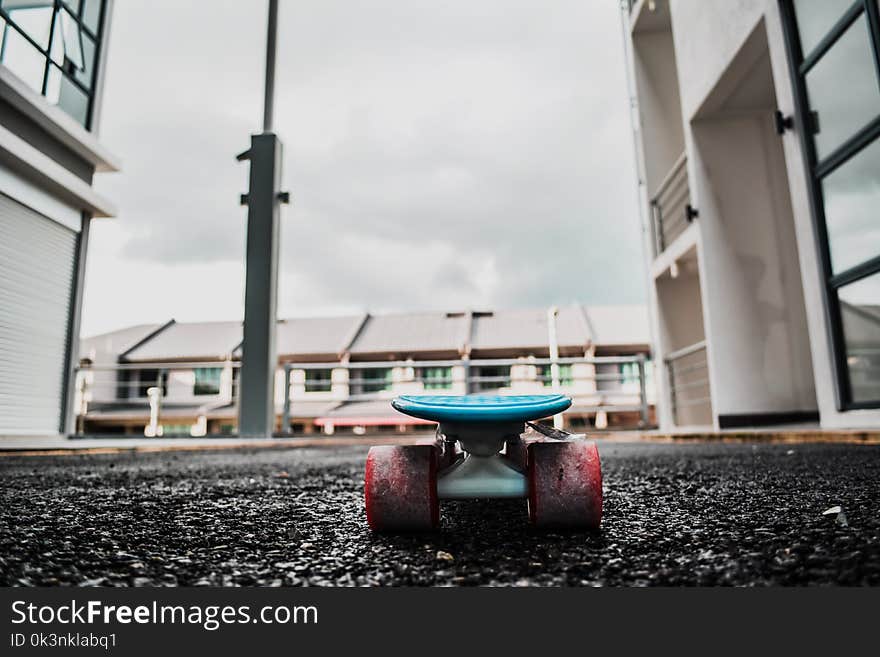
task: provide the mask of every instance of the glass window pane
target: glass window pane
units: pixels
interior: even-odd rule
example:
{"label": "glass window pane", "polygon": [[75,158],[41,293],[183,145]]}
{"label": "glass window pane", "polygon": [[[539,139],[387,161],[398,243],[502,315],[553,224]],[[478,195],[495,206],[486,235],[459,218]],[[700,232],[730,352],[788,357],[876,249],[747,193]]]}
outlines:
{"label": "glass window pane", "polygon": [[356,394],[363,394],[391,390],[392,386],[392,370],[388,368],[377,368],[371,369],[354,370],[355,382],[354,389]]}
{"label": "glass window pane", "polygon": [[45,58],[40,52],[12,27],[7,27],[2,50],[2,63],[29,86],[38,93],[42,93],[42,84],[45,71]]}
{"label": "glass window pane", "polygon": [[831,257],[832,273],[840,273],[880,254],[880,176],[880,139],[868,146],[822,180],[826,223]]}
{"label": "glass window pane", "polygon": [[57,105],[60,96],[61,82],[63,75],[60,70],[55,65],[50,65],[46,86],[46,98],[51,103]]}
{"label": "glass window pane", "polygon": [[63,0],[65,4],[69,7],[71,11],[74,15],[78,15],[80,6],[80,0]]}
{"label": "glass window pane", "polygon": [[853,4],[853,0],[795,0],[794,5],[803,54],[806,58],[834,25]]}
{"label": "glass window pane", "polygon": [[308,369],[304,371],[305,392],[330,392],[332,389],[332,370],[328,369],[324,369],[316,370]]}
{"label": "glass window pane", "polygon": [[450,389],[452,384],[452,367],[428,367],[422,369],[420,375],[423,382],[424,389],[429,390],[441,390]]}
{"label": "glass window pane", "polygon": [[496,390],[503,387],[509,387],[511,384],[511,370],[510,366],[482,366],[471,369],[476,379],[473,383],[473,388],[478,391],[485,390]]}
{"label": "glass window pane", "polygon": [[93,78],[93,70],[95,58],[95,43],[87,34],[82,33],[82,40],[83,68],[76,70],[74,74],[77,79],[88,88],[91,89]]}
{"label": "glass window pane", "polygon": [[88,112],[88,96],[65,75],[61,79],[57,105],[81,124],[85,126]]}
{"label": "glass window pane", "polygon": [[7,0],[2,3],[3,8],[7,11],[11,22],[17,25],[44,50],[48,47],[49,33],[53,15],[52,0],[28,0],[24,2],[11,2]]}
{"label": "glass window pane", "polygon": [[823,159],[844,141],[866,125],[880,113],[880,90],[877,79],[866,18],[863,14],[840,38],[806,75],[806,83],[810,106],[818,115],[819,133],[814,136],[819,160]]}
{"label": "glass window pane", "polygon": [[[568,386],[573,384],[572,369],[572,364],[559,364],[559,383],[563,386]],[[538,378],[544,387],[552,387],[552,369],[550,364],[540,365],[538,371]]]}
{"label": "glass window pane", "polygon": [[880,401],[880,273],[841,288],[839,294],[849,379],[853,402],[873,402]]}
{"label": "glass window pane", "polygon": [[222,369],[215,367],[209,368],[194,368],[194,380],[193,395],[214,395],[219,394],[220,388]]}
{"label": "glass window pane", "polygon": [[73,17],[66,11],[60,11],[63,29],[62,32],[63,38],[65,62],[64,67],[65,71],[72,72],[77,69],[84,69],[83,41],[82,34],[79,25]]}
{"label": "glass window pane", "polygon": [[52,42],[49,49],[49,55],[52,60],[60,66],[64,66],[64,42],[62,18],[63,12],[58,12],[55,17]]}
{"label": "glass window pane", "polygon": [[97,35],[100,19],[100,15],[102,0],[84,0],[82,19],[85,25],[92,33]]}

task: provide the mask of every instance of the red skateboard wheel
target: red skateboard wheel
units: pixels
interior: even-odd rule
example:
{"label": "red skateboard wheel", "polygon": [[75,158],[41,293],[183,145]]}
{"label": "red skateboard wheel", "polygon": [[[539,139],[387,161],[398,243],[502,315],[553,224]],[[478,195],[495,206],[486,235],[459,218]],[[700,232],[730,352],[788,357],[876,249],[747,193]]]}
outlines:
{"label": "red skateboard wheel", "polygon": [[384,532],[430,530],[439,526],[439,504],[437,496],[437,449],[431,445],[411,446],[376,446],[371,448],[367,457],[365,473],[365,504],[368,523],[372,530]]}
{"label": "red skateboard wheel", "polygon": [[528,445],[528,474],[529,488],[528,505],[530,522],[537,527],[554,527],[576,529],[599,529],[602,513],[602,478],[600,461],[596,443],[584,440],[574,440],[563,442],[534,442]]}

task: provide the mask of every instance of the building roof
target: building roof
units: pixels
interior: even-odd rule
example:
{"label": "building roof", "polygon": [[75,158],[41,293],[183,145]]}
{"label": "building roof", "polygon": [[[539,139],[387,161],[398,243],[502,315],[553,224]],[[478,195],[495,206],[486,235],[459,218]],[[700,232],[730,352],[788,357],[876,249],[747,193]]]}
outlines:
{"label": "building roof", "polygon": [[412,313],[369,316],[350,348],[350,354],[394,353],[400,355],[422,352],[453,352],[458,355],[463,349],[467,336],[467,316],[464,312],[456,313],[432,312],[434,313]]}
{"label": "building roof", "polygon": [[96,364],[115,363],[120,355],[130,349],[163,326],[159,324],[139,324],[133,326],[83,339],[80,344],[79,359],[87,359]]}
{"label": "building roof", "polygon": [[[528,309],[506,310],[474,314],[471,342],[471,349],[475,351],[484,350],[498,350],[522,348],[549,349],[548,308],[530,308]],[[559,308],[556,323],[557,342],[561,348],[568,347],[584,348],[591,340],[591,334],[581,306],[572,305]]]}
{"label": "building roof", "polygon": [[594,306],[584,307],[591,329],[593,344],[604,346],[650,344],[649,318],[647,308],[640,305],[610,305],[608,306]]}
{"label": "building roof", "polygon": [[197,360],[221,360],[231,355],[242,339],[242,322],[199,322],[187,323],[171,322],[150,339],[121,355],[122,359],[128,362],[150,362]]}
{"label": "building roof", "polygon": [[364,320],[364,315],[358,316],[301,318],[283,320],[278,323],[276,339],[278,355],[288,357],[318,355],[339,355],[345,352],[358,329]]}
{"label": "building roof", "polygon": [[[547,307],[483,312],[430,312],[287,319],[278,323],[277,346],[279,356],[289,360],[333,360],[347,353],[362,360],[370,355],[401,358],[419,354],[451,357],[460,353],[518,351],[547,352],[550,342]],[[181,323],[172,320],[165,325],[141,325],[82,340],[82,357],[103,348],[109,359],[130,362],[151,362],[220,360],[241,355],[242,322],[209,322]],[[648,316],[644,306],[583,306],[573,305],[559,307],[556,322],[557,341],[562,351],[582,350],[591,344],[601,347],[629,346],[647,348],[650,342]]]}

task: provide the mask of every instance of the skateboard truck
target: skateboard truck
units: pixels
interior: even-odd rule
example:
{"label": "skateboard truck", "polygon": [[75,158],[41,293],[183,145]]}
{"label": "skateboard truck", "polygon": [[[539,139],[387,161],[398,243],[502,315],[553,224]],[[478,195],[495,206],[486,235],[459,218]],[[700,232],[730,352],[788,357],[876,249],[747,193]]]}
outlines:
{"label": "skateboard truck", "polygon": [[600,525],[602,504],[601,471],[596,445],[580,436],[529,421],[556,414],[570,406],[572,400],[561,395],[497,396],[474,395],[465,397],[443,396],[402,396],[391,402],[395,409],[416,417],[437,421],[437,440],[434,445],[372,447],[366,460],[365,495],[367,517],[371,528],[378,531],[411,531],[437,528],[439,522],[439,501],[484,498],[527,499],[530,520],[534,525],[595,529]]}

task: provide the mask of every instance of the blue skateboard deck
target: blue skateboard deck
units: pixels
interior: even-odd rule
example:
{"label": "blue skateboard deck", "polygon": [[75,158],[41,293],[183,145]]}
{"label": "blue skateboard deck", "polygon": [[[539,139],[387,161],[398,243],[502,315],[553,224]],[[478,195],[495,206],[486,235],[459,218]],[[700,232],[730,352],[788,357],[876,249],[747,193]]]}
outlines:
{"label": "blue skateboard deck", "polygon": [[441,395],[402,395],[391,402],[395,409],[405,414],[422,419],[440,422],[467,423],[510,422],[525,422],[554,415],[567,409],[573,402],[566,395],[518,395],[514,396],[480,395],[457,396]]}

